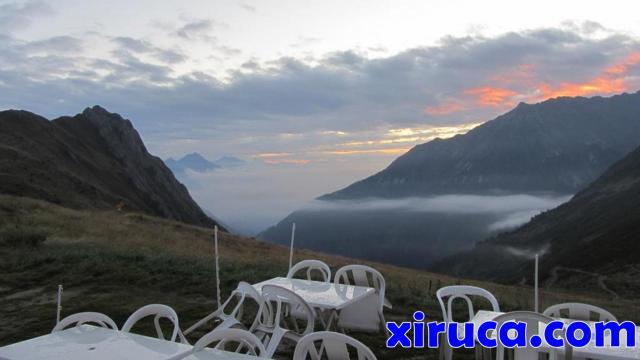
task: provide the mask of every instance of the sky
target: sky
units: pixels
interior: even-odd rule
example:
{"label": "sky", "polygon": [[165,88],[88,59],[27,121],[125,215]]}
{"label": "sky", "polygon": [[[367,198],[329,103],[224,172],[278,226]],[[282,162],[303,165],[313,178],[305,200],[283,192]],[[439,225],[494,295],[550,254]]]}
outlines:
{"label": "sky", "polygon": [[301,0],[191,1],[0,1],[0,109],[23,108],[50,118],[77,113],[96,103],[131,120],[152,153],[164,159],[197,152],[212,160],[225,155],[245,159],[245,166],[202,173],[187,172],[182,179],[201,206],[228,223],[247,232],[257,232],[320,195],[333,191],[378,171],[416,144],[465,132],[523,102],[535,103],[551,97],[608,95],[640,89],[640,5],[630,1],[387,1]]}

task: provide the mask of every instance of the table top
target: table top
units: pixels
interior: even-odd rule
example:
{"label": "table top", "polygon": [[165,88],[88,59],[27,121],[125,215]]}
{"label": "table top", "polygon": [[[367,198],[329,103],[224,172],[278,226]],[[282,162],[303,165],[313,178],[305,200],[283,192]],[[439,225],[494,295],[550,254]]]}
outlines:
{"label": "table top", "polygon": [[[0,348],[0,360],[87,360],[118,360],[122,359],[151,360],[166,359],[172,356],[186,352],[192,349],[190,345],[134,334],[88,325],[84,325],[72,328],[38,337]],[[184,359],[217,360],[246,360],[259,358],[246,355],[211,349],[206,349]]]}
{"label": "table top", "polygon": [[375,294],[375,289],[367,287],[306,280],[300,279],[290,279],[282,277],[277,277],[253,285],[260,293],[263,285],[275,285],[283,287],[294,292],[302,298],[311,306],[317,308],[339,310],[350,304],[361,300],[367,297]]}
{"label": "table top", "polygon": [[[599,348],[595,346],[595,338],[587,346],[580,348],[573,348],[573,357],[590,358],[594,358],[608,360],[633,359],[640,359],[640,327],[636,326],[635,337],[636,335],[636,347],[632,348],[622,346],[618,347],[606,346],[610,344],[608,333],[605,336],[605,347]],[[476,313],[474,317],[470,322],[474,323],[476,329],[483,322],[492,320],[505,313],[481,310]],[[625,331],[622,331],[620,338],[621,345],[626,343]],[[574,320],[568,319],[558,319],[568,324]],[[593,329],[596,322],[588,322]],[[542,348],[549,348],[549,346],[543,343]]]}

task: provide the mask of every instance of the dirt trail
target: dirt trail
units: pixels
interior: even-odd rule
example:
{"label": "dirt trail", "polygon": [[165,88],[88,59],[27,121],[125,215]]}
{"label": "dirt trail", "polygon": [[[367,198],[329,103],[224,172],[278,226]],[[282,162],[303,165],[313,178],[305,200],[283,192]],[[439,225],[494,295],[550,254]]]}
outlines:
{"label": "dirt trail", "polygon": [[556,266],[551,270],[551,274],[549,279],[547,280],[545,288],[549,290],[558,278],[558,271],[562,270],[563,271],[572,272],[595,277],[598,285],[601,289],[612,296],[614,300],[620,298],[618,294],[609,288],[607,286],[605,282],[607,278],[607,276],[596,273],[586,271],[578,269]]}

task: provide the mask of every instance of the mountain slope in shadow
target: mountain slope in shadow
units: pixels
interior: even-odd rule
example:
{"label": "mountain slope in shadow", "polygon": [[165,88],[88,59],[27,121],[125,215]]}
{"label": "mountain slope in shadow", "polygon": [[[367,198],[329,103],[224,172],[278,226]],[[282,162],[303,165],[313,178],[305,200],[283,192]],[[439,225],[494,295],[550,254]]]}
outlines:
{"label": "mountain slope in shadow", "polygon": [[[492,212],[469,214],[463,207],[454,211],[407,212],[399,210],[363,208],[359,210],[352,204],[421,199],[428,202],[439,196],[540,196],[566,199],[592,182],[612,164],[640,145],[640,92],[609,97],[567,97],[552,99],[534,105],[520,104],[514,109],[463,134],[447,139],[437,139],[415,147],[397,159],[383,171],[336,192],[322,196],[314,202],[334,210],[315,211],[313,205],[297,210],[259,236],[265,239],[283,243],[288,241],[291,223],[298,223],[296,240],[300,245],[318,250],[414,266],[424,267],[458,251],[469,250],[476,242],[510,228],[495,229],[495,223],[509,224],[509,220],[520,216],[520,221],[511,223],[510,229],[527,221],[538,212],[557,206],[560,202],[525,213],[500,214],[499,218]],[[469,208],[485,206],[481,204],[468,204]],[[345,203],[348,211],[341,209]]]}
{"label": "mountain slope in shadow", "polygon": [[131,122],[98,106],[94,106],[73,117],[61,117],[51,121],[27,111],[10,110],[0,112],[0,193],[35,198],[74,208],[114,209],[122,200],[126,209],[144,212],[149,214],[202,226],[212,226],[217,223],[206,215],[160,159],[150,154]]}
{"label": "mountain slope in shadow", "polygon": [[605,279],[611,291],[619,294],[640,288],[640,170],[640,147],[613,165],[599,178],[565,204],[537,216],[528,223],[513,231],[482,242],[472,250],[441,261],[433,268],[439,271],[457,275],[508,282],[531,281],[533,270],[532,254],[540,253],[540,275],[542,280],[568,283],[589,274],[598,277],[597,281],[601,282]]}

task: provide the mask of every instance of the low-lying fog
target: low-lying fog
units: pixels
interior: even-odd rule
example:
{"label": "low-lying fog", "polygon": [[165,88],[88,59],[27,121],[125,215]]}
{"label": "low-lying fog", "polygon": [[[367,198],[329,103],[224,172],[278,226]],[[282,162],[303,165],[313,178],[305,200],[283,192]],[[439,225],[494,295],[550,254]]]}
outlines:
{"label": "low-lying fog", "polygon": [[397,199],[374,199],[326,201],[322,200],[312,201],[279,223],[261,234],[264,239],[288,245],[292,222],[296,222],[296,244],[301,247],[349,256],[413,267],[424,268],[454,253],[472,248],[477,242],[501,232],[521,225],[540,212],[556,207],[570,199],[571,195],[534,195],[528,194],[488,195],[450,194],[438,196]]}
{"label": "low-lying fog", "polygon": [[572,195],[532,195],[526,194],[504,195],[468,195],[451,194],[446,195],[427,197],[415,197],[399,199],[389,199],[371,198],[355,200],[335,200],[331,201],[315,200],[306,205],[302,210],[319,211],[356,211],[379,210],[454,214],[490,214],[497,215],[498,220],[488,225],[489,230],[501,230],[515,227],[527,222],[534,216],[543,211],[554,208],[570,199]]}

